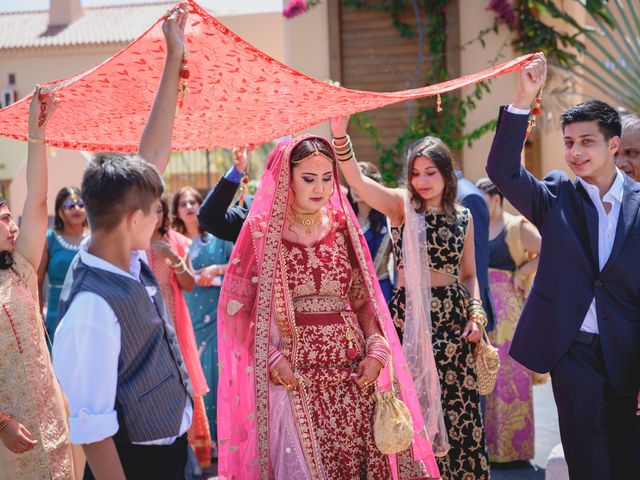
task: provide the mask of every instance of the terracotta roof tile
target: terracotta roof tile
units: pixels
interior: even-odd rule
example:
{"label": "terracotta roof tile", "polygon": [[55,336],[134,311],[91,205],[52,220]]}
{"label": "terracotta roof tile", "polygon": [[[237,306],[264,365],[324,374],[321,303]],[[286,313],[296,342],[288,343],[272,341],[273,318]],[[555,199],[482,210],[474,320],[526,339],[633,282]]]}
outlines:
{"label": "terracotta roof tile", "polygon": [[26,48],[101,44],[129,42],[135,39],[148,28],[169,8],[174,5],[175,1],[168,2],[110,6],[106,7],[85,7],[83,16],[68,26],[48,28],[49,11],[41,11],[6,13],[0,13],[0,50]]}

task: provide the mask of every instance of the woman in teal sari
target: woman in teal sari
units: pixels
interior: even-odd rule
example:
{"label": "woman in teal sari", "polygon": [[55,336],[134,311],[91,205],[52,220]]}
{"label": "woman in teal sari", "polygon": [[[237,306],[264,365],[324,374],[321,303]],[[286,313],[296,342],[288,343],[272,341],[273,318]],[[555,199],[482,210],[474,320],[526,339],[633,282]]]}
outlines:
{"label": "woman in teal sari", "polygon": [[[58,312],[58,303],[67,271],[72,261],[80,248],[80,244],[89,233],[87,219],[83,201],[80,195],[80,191],[77,187],[71,186],[60,189],[55,200],[55,211],[54,228],[47,230],[43,256],[38,269],[38,282],[40,306],[43,311],[42,300],[46,292],[47,306],[45,321],[47,333],[51,343],[53,343],[54,333],[59,323]],[[49,282],[45,286],[45,275]]]}
{"label": "woman in teal sari", "polygon": [[204,373],[210,390],[204,397],[205,407],[215,448],[216,442],[216,409],[218,373],[217,309],[223,275],[226,270],[233,246],[231,242],[221,240],[205,232],[200,228],[197,217],[197,211],[202,202],[202,196],[192,187],[184,187],[177,192],[173,199],[173,223],[174,229],[190,238],[192,242],[188,252],[195,273],[197,286],[190,292],[185,292],[185,296],[192,321]]}

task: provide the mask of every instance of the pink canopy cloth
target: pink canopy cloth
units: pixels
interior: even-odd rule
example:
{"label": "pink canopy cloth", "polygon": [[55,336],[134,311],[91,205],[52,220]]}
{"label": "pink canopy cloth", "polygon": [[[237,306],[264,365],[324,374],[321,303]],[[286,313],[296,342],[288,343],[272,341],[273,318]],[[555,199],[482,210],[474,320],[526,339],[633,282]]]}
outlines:
{"label": "pink canopy cloth", "polygon": [[[175,151],[260,144],[300,131],[336,116],[370,110],[403,101],[447,92],[516,70],[529,61],[533,55],[526,55],[484,71],[430,86],[397,92],[382,93],[353,90],[333,86],[305,75],[273,59],[232,32],[193,0],[188,1],[189,17],[185,33],[190,74],[188,81],[189,91],[176,117],[171,147]],[[45,84],[45,91],[56,91],[61,100],[59,110],[47,131],[47,144],[63,148],[93,151],[137,152],[140,137],[149,113],[160,78],[165,57],[165,44],[162,32],[163,17],[125,48],[101,64],[70,78]],[[0,111],[0,136],[26,141],[29,97]]]}

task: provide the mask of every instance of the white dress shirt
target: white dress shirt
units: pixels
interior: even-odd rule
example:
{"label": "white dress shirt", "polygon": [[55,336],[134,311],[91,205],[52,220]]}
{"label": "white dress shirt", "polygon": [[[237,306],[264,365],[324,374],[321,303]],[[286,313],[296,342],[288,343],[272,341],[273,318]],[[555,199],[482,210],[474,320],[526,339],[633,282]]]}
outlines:
{"label": "white dress shirt", "polygon": [[[578,176],[578,181],[585,189],[596,208],[598,213],[598,250],[599,268],[601,271],[608,259],[611,253],[615,238],[623,194],[624,181],[624,177],[621,171],[616,168],[616,177],[610,189],[601,200],[598,187],[590,184]],[[586,315],[581,327],[581,331],[599,334],[597,319],[595,298],[594,298]],[[530,110],[517,108],[512,105],[508,105],[507,111],[514,114],[529,114]],[[609,213],[606,213],[603,203],[609,203],[611,206]]]}
{"label": "white dress shirt", "polygon": [[[118,376],[118,363],[121,345],[120,336],[120,326],[113,310],[101,296],[91,292],[81,292],[76,295],[56,329],[52,353],[54,369],[63,390],[68,397],[70,410],[70,443],[79,444],[94,443],[115,435],[119,428],[115,404]],[[145,251],[133,252],[131,256],[130,273],[87,252],[88,239],[84,240],[79,253],[83,263],[89,267],[101,269],[139,281],[141,259],[146,262]],[[191,401],[187,399],[178,438],[190,428],[193,412]],[[147,445],[172,445],[177,437],[172,437],[137,443]],[[153,287],[147,287],[150,303],[157,290]]]}
{"label": "white dress shirt", "polygon": [[[578,176],[578,181],[585,189],[596,208],[598,213],[598,249],[599,269],[602,270],[608,259],[611,253],[616,234],[617,227],[623,194],[624,181],[624,177],[621,171],[616,168],[616,177],[610,189],[601,200],[598,187],[590,184]],[[594,297],[580,329],[586,332],[599,334],[597,319],[595,298]],[[603,203],[609,203],[611,206],[609,213],[606,213]]]}

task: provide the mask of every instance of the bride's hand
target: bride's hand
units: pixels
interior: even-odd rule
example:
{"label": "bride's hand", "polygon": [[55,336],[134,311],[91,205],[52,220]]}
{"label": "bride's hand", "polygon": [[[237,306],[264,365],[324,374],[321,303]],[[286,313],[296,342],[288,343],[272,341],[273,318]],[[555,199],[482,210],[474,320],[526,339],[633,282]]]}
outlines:
{"label": "bride's hand", "polygon": [[382,365],[379,360],[369,357],[365,357],[359,364],[355,374],[353,374],[353,379],[359,387],[364,388],[374,383],[378,378]]}
{"label": "bride's hand", "polygon": [[349,121],[350,117],[348,114],[343,116],[339,116],[331,118],[331,130],[333,138],[341,138],[347,136],[347,128]]}
{"label": "bride's hand", "polygon": [[284,386],[288,390],[292,390],[298,386],[298,381],[295,376],[290,364],[286,358],[281,358],[270,370],[270,376],[272,380],[275,384],[280,384]]}

